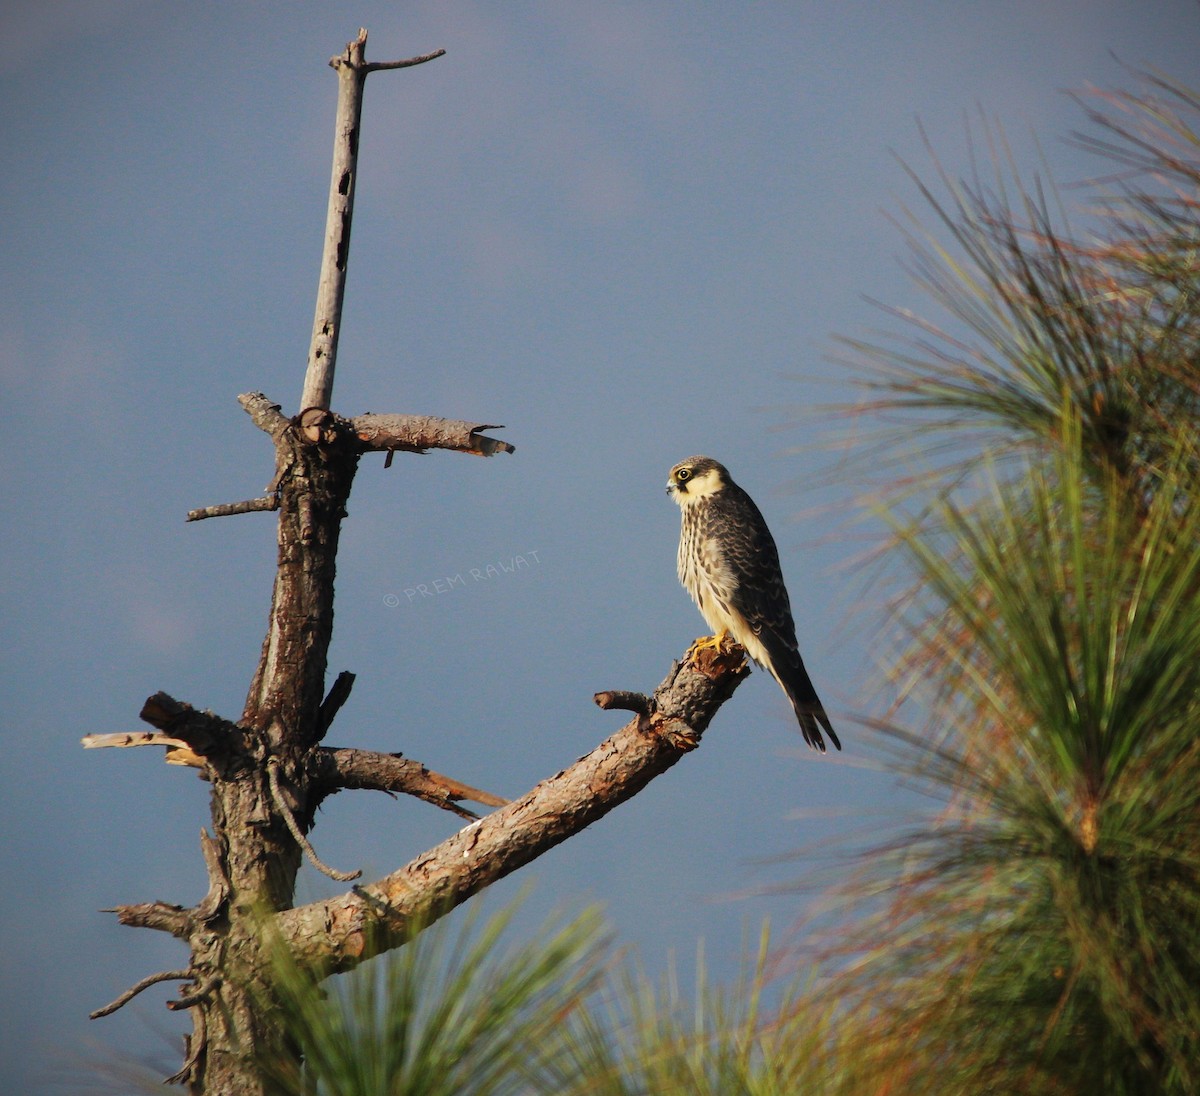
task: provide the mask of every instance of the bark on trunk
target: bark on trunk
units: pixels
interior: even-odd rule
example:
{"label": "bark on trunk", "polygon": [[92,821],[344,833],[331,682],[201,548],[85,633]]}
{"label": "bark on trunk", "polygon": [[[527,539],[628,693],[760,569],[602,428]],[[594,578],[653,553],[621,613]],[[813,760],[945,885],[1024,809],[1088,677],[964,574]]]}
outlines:
{"label": "bark on trunk", "polygon": [[[261,938],[261,917],[291,907],[302,854],[283,813],[284,805],[306,832],[316,806],[309,788],[307,756],[323,734],[321,714],[329,644],[332,638],[334,582],[339,535],[359,453],[343,437],[327,447],[302,444],[290,423],[271,420],[280,479],[277,569],[266,637],[240,723],[243,733],[237,750],[209,762],[217,877],[209,883],[226,891],[225,903],[206,921],[197,921],[189,937],[194,972],[211,989],[196,1007],[196,1039],[206,1043],[188,1080],[192,1094],[263,1094],[262,1057],[283,1059],[293,1052],[274,1023]],[[277,803],[268,775],[268,763],[276,763],[284,804]]]}

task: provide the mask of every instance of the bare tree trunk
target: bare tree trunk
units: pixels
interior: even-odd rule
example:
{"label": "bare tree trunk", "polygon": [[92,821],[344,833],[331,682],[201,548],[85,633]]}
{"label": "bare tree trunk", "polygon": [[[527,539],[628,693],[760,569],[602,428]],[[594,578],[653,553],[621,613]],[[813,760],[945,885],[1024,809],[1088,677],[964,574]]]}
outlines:
{"label": "bare tree trunk", "polygon": [[[212,779],[212,819],[219,852],[217,884],[228,888],[224,917],[217,932],[212,923],[195,925],[189,938],[193,969],[214,986],[200,1008],[205,1016],[207,1046],[190,1079],[192,1093],[259,1094],[262,1056],[283,1057],[289,1053],[267,1007],[270,990],[262,977],[258,919],[266,911],[290,907],[302,851],[285,821],[285,807],[307,832],[315,807],[308,792],[304,759],[323,733],[320,717],[329,644],[332,638],[335,565],[340,526],[358,462],[358,452],[341,438],[329,446],[306,445],[281,415],[274,423],[279,486],[278,562],[267,634],[242,716],[242,747]],[[276,803],[268,766],[273,764],[285,804]],[[230,978],[231,966],[242,973]]]}
{"label": "bare tree trunk", "polygon": [[[331,62],[339,74],[339,105],[325,254],[300,413],[291,419],[261,393],[242,395],[239,402],[275,445],[275,476],[265,498],[193,510],[188,520],[278,510],[278,560],[267,633],[240,720],[234,723],[157,693],[140,713],[153,733],[88,736],[85,746],[165,745],[168,762],[193,767],[211,784],[211,835],[201,830],[201,850],[209,876],[209,893],[189,909],[157,901],[117,908],[120,923],[170,932],[191,950],[188,968],[151,975],[92,1016],[106,1015],[158,981],[180,981],[182,994],[167,1007],[191,1012],[193,1023],[183,1066],[170,1080],[187,1084],[193,1096],[266,1096],[263,1061],[286,1062],[297,1054],[275,1022],[264,937],[279,938],[322,973],[344,970],[405,940],[431,909],[443,913],[607,813],[696,746],[712,715],[748,673],[740,649],[701,652],[676,665],[651,697],[630,693],[597,694],[598,704],[637,711],[635,719],[588,755],[511,803],[448,778],[400,756],[325,747],[321,741],[350,690],[354,675],[341,673],[326,696],[327,653],[332,635],[335,568],[339,534],[359,459],[364,452],[443,448],[482,455],[513,451],[511,445],[481,434],[488,426],[412,415],[366,415],[347,420],[329,411],[347,263],[363,87],[369,71],[410,66],[441,54],[369,66],[364,59],[366,32]],[[307,837],[322,798],[348,788],[373,788],[410,793],[471,820],[468,826],[383,879],[325,902],[292,909],[296,875],[304,856],[335,879],[355,878],[321,864]],[[460,805],[464,799],[501,808],[482,820]]]}

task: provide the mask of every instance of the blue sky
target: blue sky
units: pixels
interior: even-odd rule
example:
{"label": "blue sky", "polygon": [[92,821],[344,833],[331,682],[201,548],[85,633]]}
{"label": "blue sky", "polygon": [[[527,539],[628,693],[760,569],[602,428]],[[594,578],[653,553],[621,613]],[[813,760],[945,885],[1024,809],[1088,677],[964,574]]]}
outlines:
{"label": "blue sky", "polygon": [[[239,391],[263,390],[293,412],[301,389],[323,227],[336,82],[325,63],[363,24],[371,60],[445,49],[448,56],[419,69],[370,77],[335,410],[408,411],[501,423],[517,454],[485,461],[450,454],[363,460],[343,532],[331,674],[349,668],[359,679],[329,741],[403,753],[464,781],[514,796],[589,750],[622,721],[590,702],[599,688],[652,689],[704,625],[673,575],[678,513],[662,491],[669,466],[696,451],[720,458],[763,508],[779,542],[806,661],[847,748],[836,758],[806,752],[779,689],[756,673],[719,715],[701,749],[628,805],[496,890],[505,896],[532,880],[529,921],[551,906],[603,901],[619,936],[658,971],[672,952],[688,967],[700,937],[714,972],[724,976],[764,915],[784,927],[802,910],[801,898],[743,893],[843,869],[838,851],[777,862],[811,843],[885,836],[908,805],[854,715],[881,711],[891,699],[873,667],[883,620],[849,562],[861,549],[830,514],[852,498],[855,484],[822,479],[839,426],[820,406],[854,394],[832,339],[889,323],[866,299],[923,308],[902,269],[903,239],[887,216],[919,202],[896,158],[931,176],[917,120],[951,174],[965,173],[981,115],[1004,126],[1020,167],[1072,182],[1103,169],[1061,140],[1084,121],[1066,90],[1131,85],[1122,63],[1190,78],[1200,44],[1200,8],[1183,0],[1083,2],[694,4],[552,3],[48,3],[0,12],[0,126],[6,152],[0,178],[0,372],[8,445],[3,467],[4,618],[0,1022],[0,1090],[55,1092],[55,1074],[93,1044],[154,1058],[174,1070],[182,1021],[164,1012],[165,986],[106,1021],[85,1016],[145,974],[185,960],[176,941],[120,927],[99,908],[156,898],[191,905],[205,890],[197,833],[208,822],[206,786],[153,751],[80,751],[80,735],[135,729],[142,699],[159,689],[230,717],[240,712],[265,625],[274,554],[274,519],[264,513],[185,526],[188,508],[257,495],[271,476],[271,450],[234,401]],[[380,875],[451,833],[457,820],[421,803],[348,792],[326,803],[313,839],[325,862]],[[415,600],[404,591],[462,574],[470,581]],[[335,885],[304,871],[302,897],[318,897]]]}

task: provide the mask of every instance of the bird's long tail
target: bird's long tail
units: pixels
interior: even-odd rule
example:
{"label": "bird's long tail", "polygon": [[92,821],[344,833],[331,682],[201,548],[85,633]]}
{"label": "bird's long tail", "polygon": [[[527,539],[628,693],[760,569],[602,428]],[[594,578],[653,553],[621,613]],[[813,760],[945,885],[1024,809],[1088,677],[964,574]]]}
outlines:
{"label": "bird's long tail", "polygon": [[840,751],[842,747],[803,664],[799,662],[788,681],[780,678],[779,682],[792,705],[806,742],[822,753],[826,752],[825,742],[821,732],[822,727],[835,748]]}

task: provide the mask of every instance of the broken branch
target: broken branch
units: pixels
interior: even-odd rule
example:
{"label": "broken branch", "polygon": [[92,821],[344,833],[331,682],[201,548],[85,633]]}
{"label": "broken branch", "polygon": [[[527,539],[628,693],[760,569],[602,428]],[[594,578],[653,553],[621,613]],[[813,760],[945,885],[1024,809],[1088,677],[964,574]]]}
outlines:
{"label": "broken branch", "polygon": [[290,420],[282,414],[280,405],[270,401],[262,392],[243,393],[236,398],[255,424],[274,439],[290,427]]}
{"label": "broken branch", "polygon": [[274,511],[279,509],[280,501],[276,494],[235,503],[215,505],[188,511],[185,520],[189,522],[203,520],[210,518],[262,511]]}
{"label": "broken branch", "polygon": [[191,929],[191,912],[182,907],[159,901],[147,903],[114,907],[100,912],[116,914],[119,923],[126,926],[148,928],[167,932],[181,939],[187,937]]}
{"label": "broken branch", "polygon": [[594,703],[603,710],[628,710],[647,717],[651,714],[651,702],[649,697],[641,693],[623,690],[611,690],[596,693],[593,698]]}
{"label": "broken branch", "polygon": [[[178,741],[178,746],[204,758],[217,748],[225,746],[241,738],[243,734],[242,728],[210,712],[198,710],[160,691],[147,699],[139,715],[141,719]],[[195,763],[189,758],[175,762],[189,764]]]}
{"label": "broken branch", "polygon": [[429,449],[448,449],[484,456],[515,452],[515,447],[509,443],[482,435],[480,431],[504,428],[496,424],[473,423],[412,414],[364,414],[350,419],[350,425],[365,451],[395,451],[423,452]]}
{"label": "broken branch", "polygon": [[187,742],[156,732],[126,732],[124,733],[90,734],[82,737],[81,744],[84,749],[107,748],[123,748],[143,746],[187,747]]}
{"label": "broken branch", "polygon": [[509,801],[428,769],[419,762],[402,756],[359,749],[324,747],[316,755],[317,768],[312,774],[314,785],[325,787],[327,795],[345,789],[365,789],[409,794],[470,819],[478,817],[473,813],[455,805],[458,801],[466,800],[494,807],[505,806]]}
{"label": "broken branch", "polygon": [[324,737],[337,713],[349,698],[356,676],[353,672],[342,671],[338,675],[325,698],[321,704],[319,712],[318,741]]}

